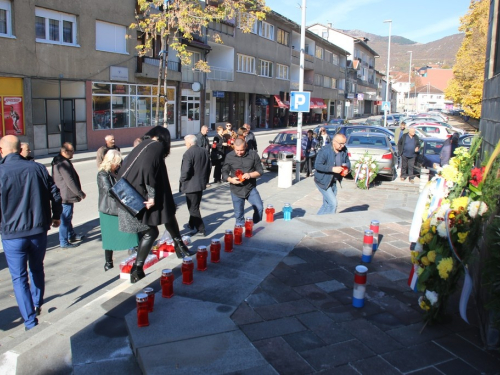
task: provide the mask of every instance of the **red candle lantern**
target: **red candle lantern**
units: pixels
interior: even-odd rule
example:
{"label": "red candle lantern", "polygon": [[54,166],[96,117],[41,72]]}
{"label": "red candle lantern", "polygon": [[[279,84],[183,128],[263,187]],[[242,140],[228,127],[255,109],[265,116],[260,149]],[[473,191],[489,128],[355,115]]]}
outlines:
{"label": "red candle lantern", "polygon": [[252,237],[253,233],[253,219],[251,218],[246,218],[245,223],[245,237]]}
{"label": "red candle lantern", "polygon": [[210,247],[211,259],[211,263],[218,263],[220,260],[220,256],[221,244],[219,240],[220,239],[213,239],[212,238]]}
{"label": "red candle lantern", "polygon": [[196,258],[197,258],[197,270],[200,271],[205,271],[207,268],[207,258],[208,254],[206,246],[198,246]]}
{"label": "red candle lantern", "polygon": [[138,327],[142,327],[149,326],[149,317],[148,319],[149,310],[148,295],[144,293],[140,293],[136,295],[137,313],[137,321]]}
{"label": "red candle lantern", "polygon": [[225,231],[224,242],[225,247],[224,250],[226,252],[232,252],[233,250],[233,233],[231,230],[227,230]]}
{"label": "red candle lantern", "polygon": [[364,235],[363,241],[362,256],[362,262],[366,263],[370,263],[372,259],[373,249],[373,232],[370,230],[365,230]]}
{"label": "red candle lantern", "polygon": [[270,223],[274,222],[274,216],[275,210],[273,207],[273,205],[269,204],[266,209],[265,211],[266,215],[266,222]]}
{"label": "red candle lantern", "polygon": [[241,245],[242,243],[243,232],[243,228],[242,225],[237,224],[234,228],[234,244],[237,245]]}
{"label": "red candle lantern", "polygon": [[355,273],[353,293],[353,307],[360,308],[364,306],[365,299],[366,285],[368,267],[362,265],[358,265],[355,269]]}
{"label": "red candle lantern", "polygon": [[183,279],[182,283],[185,284],[189,285],[193,283],[193,275],[194,265],[191,257],[184,257],[181,269],[183,277]]}
{"label": "red candle lantern", "polygon": [[165,298],[170,298],[174,295],[173,286],[174,280],[174,276],[171,269],[164,269],[162,272],[161,278],[160,282],[162,290],[162,297]]}
{"label": "red candle lantern", "polygon": [[380,224],[378,220],[372,220],[370,225],[370,229],[373,233],[373,252],[376,252],[378,248],[379,232],[379,230]]}
{"label": "red candle lantern", "polygon": [[154,307],[155,295],[153,288],[149,287],[145,288],[144,287],[143,291],[148,297],[148,302],[149,312],[153,312]]}

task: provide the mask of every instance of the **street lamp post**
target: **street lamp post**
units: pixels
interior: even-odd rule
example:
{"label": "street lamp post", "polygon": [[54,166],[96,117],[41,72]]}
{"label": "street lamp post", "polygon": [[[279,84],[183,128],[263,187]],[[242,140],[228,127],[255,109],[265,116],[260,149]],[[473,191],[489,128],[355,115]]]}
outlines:
{"label": "street lamp post", "polygon": [[[392,20],[386,20],[382,22],[385,23],[389,23],[389,28],[388,49],[388,56],[387,60],[386,77],[386,86],[385,99],[386,105],[388,101],[389,83],[390,63],[390,52],[391,36]],[[384,112],[384,127],[387,127],[387,107],[385,107]]]}
{"label": "street lamp post", "polygon": [[408,100],[407,98],[408,104],[408,109],[409,107],[410,100],[411,82],[411,75],[412,57],[412,51],[408,51],[409,54],[410,52],[410,56],[409,73],[409,77],[408,81],[409,85],[408,90]]}

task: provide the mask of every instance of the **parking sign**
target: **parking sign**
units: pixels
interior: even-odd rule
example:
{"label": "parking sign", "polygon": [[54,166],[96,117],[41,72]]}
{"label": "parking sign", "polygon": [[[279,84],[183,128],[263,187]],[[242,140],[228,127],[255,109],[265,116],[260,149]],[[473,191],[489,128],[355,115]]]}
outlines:
{"label": "parking sign", "polygon": [[291,91],[290,96],[290,111],[293,112],[309,112],[310,110],[310,92]]}

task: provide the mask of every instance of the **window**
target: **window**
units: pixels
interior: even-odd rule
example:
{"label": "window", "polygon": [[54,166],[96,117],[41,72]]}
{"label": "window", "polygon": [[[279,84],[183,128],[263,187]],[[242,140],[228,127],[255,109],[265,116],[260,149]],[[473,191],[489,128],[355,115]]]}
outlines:
{"label": "window", "polygon": [[238,60],[238,64],[237,71],[240,72],[244,73],[255,74],[255,58],[250,56],[239,54],[237,54]]}
{"label": "window", "polygon": [[326,50],[325,53],[325,61],[330,62],[328,63],[332,63],[332,54],[333,56],[332,52]]}
{"label": "window", "polygon": [[277,69],[276,78],[279,79],[288,80],[289,78],[289,67],[285,65],[277,64]]}
{"label": "window", "polygon": [[328,39],[328,31],[323,31],[322,34],[322,38],[327,39]]}
{"label": "window", "polygon": [[277,42],[286,46],[290,45],[289,44],[289,33],[281,29],[278,29],[277,34]]}
{"label": "window", "polygon": [[72,45],[76,46],[76,16],[69,14],[39,8],[35,8],[35,17],[36,41],[44,43],[68,45]]}
{"label": "window", "polygon": [[337,88],[337,80],[335,78],[331,78],[331,88]]}
{"label": "window", "polygon": [[339,56],[336,54],[332,54],[332,63],[335,65],[339,65]]}
{"label": "window", "polygon": [[272,25],[266,22],[262,21],[258,21],[258,35],[271,40],[274,40],[274,25]]}
{"label": "window", "polygon": [[323,48],[316,46],[315,53],[316,58],[323,60],[323,55],[324,51]]}
{"label": "window", "polygon": [[318,74],[315,74],[314,77],[314,84],[317,86],[322,86],[323,84],[323,76]]}
{"label": "window", "polygon": [[220,22],[210,22],[208,28],[227,35],[234,36],[234,27],[235,26]]}
{"label": "window", "polygon": [[96,21],[96,50],[109,52],[127,54],[126,41],[126,27],[124,26],[114,24],[100,21]]}
{"label": "window", "polygon": [[260,70],[259,75],[262,76],[272,78],[273,74],[272,73],[273,67],[273,63],[269,61],[264,60],[260,60]]}
{"label": "window", "polygon": [[0,0],[0,36],[12,36],[11,13],[11,2],[7,0]]}
{"label": "window", "polygon": [[238,17],[238,28],[242,29],[241,23],[242,24],[251,23],[251,25],[250,32],[254,34],[258,34],[258,22],[255,16],[254,16],[250,14],[247,13],[243,14],[239,14]]}
{"label": "window", "polygon": [[331,86],[332,78],[330,77],[324,76],[323,83],[323,87],[327,88],[331,88]]}

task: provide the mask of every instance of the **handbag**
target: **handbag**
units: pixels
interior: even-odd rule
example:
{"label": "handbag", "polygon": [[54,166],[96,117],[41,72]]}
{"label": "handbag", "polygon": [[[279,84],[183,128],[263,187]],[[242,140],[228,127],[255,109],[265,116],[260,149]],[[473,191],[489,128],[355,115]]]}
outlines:
{"label": "handbag", "polygon": [[122,176],[110,190],[111,195],[134,217],[138,215],[145,207],[144,201],[144,197],[126,180],[125,176],[140,155],[151,143],[145,146],[132,162]]}

